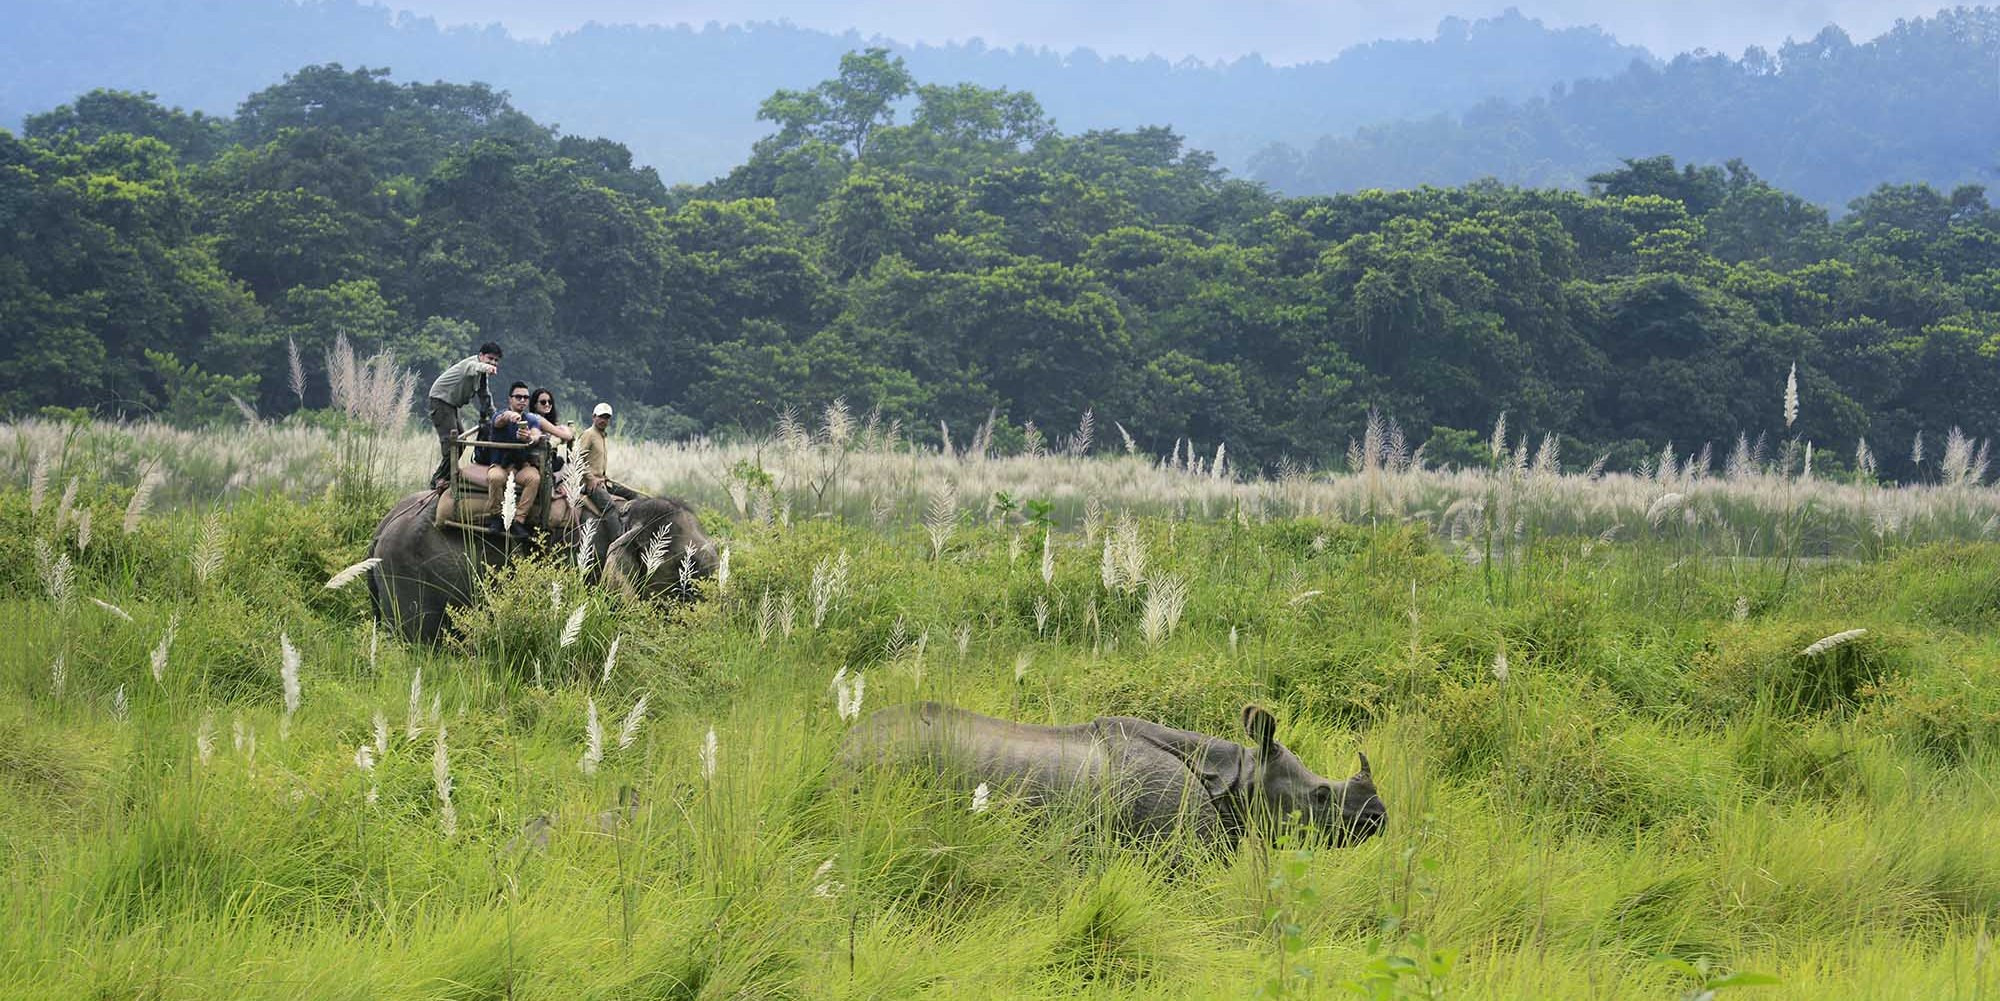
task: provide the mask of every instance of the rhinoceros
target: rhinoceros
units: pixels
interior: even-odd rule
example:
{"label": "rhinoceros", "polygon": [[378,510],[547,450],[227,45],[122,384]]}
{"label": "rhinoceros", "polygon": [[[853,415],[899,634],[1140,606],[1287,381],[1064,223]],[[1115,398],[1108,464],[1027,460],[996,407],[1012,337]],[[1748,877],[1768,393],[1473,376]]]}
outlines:
{"label": "rhinoceros", "polygon": [[878,710],[856,725],[842,744],[841,763],[850,772],[884,766],[926,769],[968,788],[984,783],[992,794],[1038,807],[1066,801],[1099,808],[1116,833],[1141,841],[1183,833],[1212,848],[1231,849],[1252,826],[1271,834],[1294,816],[1326,844],[1356,844],[1380,831],[1387,810],[1375,787],[1365,754],[1355,775],[1341,782],[1322,779],[1275,739],[1276,721],[1266,709],[1246,704],[1242,718],[1251,746],[1132,717],[1108,716],[1065,727],[1021,724],[930,701]]}

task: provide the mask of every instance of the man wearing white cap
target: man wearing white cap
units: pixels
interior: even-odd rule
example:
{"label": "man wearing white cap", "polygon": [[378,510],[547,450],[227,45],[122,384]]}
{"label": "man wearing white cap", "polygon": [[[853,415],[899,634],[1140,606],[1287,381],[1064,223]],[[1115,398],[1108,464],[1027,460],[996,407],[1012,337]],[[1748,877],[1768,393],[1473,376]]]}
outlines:
{"label": "man wearing white cap", "polygon": [[612,503],[611,495],[606,486],[608,482],[608,452],[607,435],[614,411],[608,403],[598,402],[592,412],[591,425],[578,436],[576,448],[584,468],[583,484],[585,494],[605,519],[604,527],[610,533],[606,538],[615,538],[622,534],[622,523]]}

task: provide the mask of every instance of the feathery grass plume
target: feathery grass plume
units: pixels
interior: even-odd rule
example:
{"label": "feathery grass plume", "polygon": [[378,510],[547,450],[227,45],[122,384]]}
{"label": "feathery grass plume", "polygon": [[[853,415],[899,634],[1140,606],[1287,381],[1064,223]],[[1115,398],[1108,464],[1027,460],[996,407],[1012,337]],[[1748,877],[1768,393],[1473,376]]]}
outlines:
{"label": "feathery grass plume", "polygon": [[1488,444],[1490,457],[1494,463],[1499,464],[1507,454],[1507,432],[1506,413],[1503,409],[1497,420]]}
{"label": "feathery grass plume", "polygon": [[328,579],[322,587],[326,590],[339,590],[372,570],[383,561],[378,557],[369,557],[344,568]]}
{"label": "feathery grass plume", "polygon": [[119,606],[94,597],[90,597],[87,599],[107,613],[127,623],[135,622],[133,617]]}
{"label": "feathery grass plume", "polygon": [[114,720],[122,724],[129,719],[129,705],[124,684],[120,684],[114,694],[112,702],[112,713]]}
{"label": "feathery grass plume", "polygon": [[433,693],[428,713],[428,719],[431,725],[435,726],[440,725],[442,717],[441,706],[441,693]]}
{"label": "feathery grass plume", "polygon": [[1809,440],[1805,445],[1803,469],[1801,475],[1801,479],[1809,481],[1812,477],[1812,472],[1814,453],[1814,444]]}
{"label": "feathery grass plume", "polygon": [[1094,496],[1086,497],[1082,523],[1086,543],[1094,543],[1099,533],[1103,530],[1105,518],[1103,504]]}
{"label": "feathery grass plume", "polygon": [[1731,481],[1744,479],[1756,471],[1751,452],[1750,444],[1746,434],[1740,431],[1735,446],[1725,464],[1725,477]]}
{"label": "feathery grass plume", "polygon": [[177,633],[179,613],[176,611],[170,615],[169,621],[158,642],[151,652],[150,657],[151,671],[156,683],[163,683],[165,672],[168,665],[169,653]]}
{"label": "feathery grass plume", "polygon": [[642,553],[641,560],[645,570],[645,576],[648,581],[664,565],[671,545],[671,525],[665,525],[658,530]]}
{"label": "feathery grass plume", "polygon": [[1746,596],[1738,596],[1734,604],[1732,615],[1734,621],[1741,622],[1747,620],[1750,610],[1750,603]]}
{"label": "feathery grass plume", "polygon": [[615,666],[620,645],[622,641],[622,635],[615,636],[607,651],[602,669],[601,684],[608,684]]}
{"label": "feathery grass plume", "polygon": [[1915,434],[1912,446],[1912,464],[1920,468],[1923,463],[1925,455],[1923,432],[1920,428]]}
{"label": "feathery grass plume", "polygon": [[645,722],[650,697],[643,693],[629,711],[620,728],[616,744],[620,750],[628,749],[636,740]]}
{"label": "feathery grass plume", "polygon": [[587,612],[588,606],[586,602],[578,605],[568,617],[560,633],[559,640],[559,648],[565,649],[575,644],[580,637],[581,631]]}
{"label": "feathery grass plume", "polygon": [[757,608],[757,635],[759,646],[767,644],[771,632],[776,624],[776,608],[771,599],[771,594],[768,586],[762,593]]}
{"label": "feathery grass plume", "polygon": [[281,719],[281,739],[288,738],[289,725],[301,702],[301,688],[299,674],[301,660],[300,655],[289,639],[288,634],[281,631],[281,679],[283,690],[284,713]]}
{"label": "feathery grass plume", "polygon": [[1035,618],[1038,636],[1042,635],[1045,631],[1050,609],[1046,596],[1037,595],[1033,609],[1033,613]]}
{"label": "feathery grass plume", "polygon": [[603,757],[603,734],[597,708],[593,697],[587,700],[586,741],[586,748],[578,764],[585,775],[594,775]]}
{"label": "feathery grass plume", "polygon": [[1819,639],[1801,651],[1801,657],[1813,657],[1851,643],[1865,635],[1869,631],[1865,628],[1857,628],[1836,633]]}
{"label": "feathery grass plume", "polygon": [[407,708],[405,733],[407,741],[415,741],[423,728],[422,676],[422,668],[419,664],[413,672]]}
{"label": "feathery grass plume", "polygon": [[581,526],[576,556],[576,561],[579,571],[587,576],[596,563],[596,554],[594,544],[600,528],[600,520],[592,518],[585,518]]}
{"label": "feathery grass plume", "polygon": [[836,448],[844,446],[852,439],[856,424],[848,404],[844,397],[838,397],[826,406],[823,417],[822,436],[826,443]]}
{"label": "feathery grass plume", "polygon": [[1032,650],[1023,649],[1018,652],[1015,660],[1013,673],[1016,686],[1023,684],[1032,664],[1033,656]]}
{"label": "feathery grass plume", "polygon": [[38,575],[45,590],[58,612],[66,612],[73,597],[75,586],[75,570],[73,562],[67,553],[56,554],[44,538],[35,540],[35,555]]}
{"label": "feathery grass plume", "polygon": [[457,825],[456,811],[451,798],[453,783],[450,773],[446,729],[440,724],[435,739],[432,767],[435,793],[440,805],[440,815],[443,837],[448,840],[455,836]]}
{"label": "feathery grass plume", "polygon": [[1227,478],[1226,453],[1226,443],[1219,442],[1210,469],[1211,479],[1222,480]]}
{"label": "feathery grass plume", "polygon": [[1286,606],[1296,608],[1323,594],[1324,590],[1318,589],[1302,591],[1287,600]]}
{"label": "feathery grass plume", "polygon": [[1188,585],[1184,579],[1175,575],[1161,574],[1149,579],[1141,620],[1141,632],[1148,643],[1156,644],[1168,638],[1179,623],[1188,595]]}
{"label": "feathery grass plume", "polygon": [[1228,636],[1228,647],[1231,654],[1237,653],[1239,640],[1238,635],[1238,628],[1232,624]]}
{"label": "feathery grass plume", "polygon": [[288,351],[288,386],[298,400],[300,408],[304,407],[303,397],[306,387],[301,354],[295,339],[288,337],[287,343]]}
{"label": "feathery grass plume", "polygon": [[844,548],[839,551],[838,558],[822,557],[815,566],[809,588],[809,596],[814,610],[810,620],[812,628],[817,629],[821,627],[831,606],[843,594],[849,573],[849,556]]}
{"label": "feathery grass plume", "polygon": [[865,675],[858,673],[849,679],[845,674],[845,668],[836,674],[834,686],[837,717],[845,722],[851,722],[858,718],[863,702],[865,691]]}
{"label": "feathery grass plume", "polygon": [[514,470],[509,469],[502,497],[500,513],[503,527],[511,529],[518,512],[519,489]]}
{"label": "feathery grass plume", "polygon": [[1137,455],[1138,447],[1134,438],[1121,423],[1114,421],[1114,425],[1120,434],[1127,455]]}
{"label": "feathery grass plume", "polygon": [[205,767],[210,764],[215,749],[216,732],[213,713],[204,713],[195,736],[198,762]]}
{"label": "feathery grass plume", "polygon": [[969,811],[976,814],[987,812],[990,806],[990,786],[984,782],[980,782],[975,788],[972,795]]}
{"label": "feathery grass plume", "polygon": [[1071,456],[1081,458],[1087,454],[1093,441],[1095,421],[1093,410],[1087,408],[1081,416],[1077,430],[1070,440],[1068,451]]}
{"label": "feathery grass plume", "polygon": [[1974,465],[1972,440],[1955,424],[1948,432],[1943,454],[1939,461],[1939,471],[1941,482],[1948,487],[1959,487],[1965,484]]}
{"label": "feathery grass plume", "polygon": [[940,429],[941,437],[940,454],[946,459],[955,459],[957,456],[952,444],[948,426],[945,421],[940,420]]}
{"label": "feathery grass plume", "polygon": [[45,454],[37,453],[30,476],[29,500],[31,513],[37,515],[46,498],[49,472]]}
{"label": "feathery grass plume", "polygon": [[1509,680],[1509,665],[1504,637],[1498,647],[1491,668],[1491,673],[1494,678],[1504,684]]}
{"label": "feathery grass plume", "polygon": [[718,595],[727,593],[730,578],[731,558],[731,547],[725,545],[720,553],[715,574]]}
{"label": "feathery grass plume", "polygon": [[374,782],[373,775],[376,763],[376,749],[370,744],[365,742],[357,746],[354,758],[357,768],[371,782],[364,801],[371,806],[379,801],[379,785]]}
{"label": "feathery grass plume", "polygon": [[1111,535],[1106,535],[1100,565],[1100,580],[1103,590],[1109,592],[1119,589],[1121,581],[1116,541]]}
{"label": "feathery grass plume", "polygon": [[564,600],[564,589],[563,582],[559,580],[550,581],[551,613],[560,614]]}
{"label": "feathery grass plume", "polygon": [[196,545],[190,556],[190,560],[197,582],[206,585],[221,568],[224,560],[224,534],[221,522],[215,514],[211,513],[203,518]]}
{"label": "feathery grass plume", "polygon": [[779,413],[776,426],[776,436],[780,444],[793,451],[802,451],[810,445],[811,434],[800,421],[796,406],[788,405]]}
{"label": "feathery grass plume", "polygon": [[59,500],[55,514],[55,526],[58,531],[65,525],[73,512],[79,487],[79,478],[73,476],[68,482]]}
{"label": "feathery grass plume", "polygon": [[1560,475],[1560,446],[1558,436],[1553,433],[1546,433],[1532,461],[1532,473],[1537,477],[1548,477]]}
{"label": "feathery grass plume", "polygon": [[933,559],[940,559],[945,548],[950,539],[957,521],[957,488],[955,483],[945,479],[933,491],[928,504],[925,522],[925,529],[931,544]]}
{"label": "feathery grass plume", "polygon": [[971,637],[971,626],[969,622],[961,622],[954,634],[960,660],[968,656]]}
{"label": "feathery grass plume", "polygon": [[86,551],[92,537],[92,509],[86,507],[80,511],[76,519],[76,542],[78,553],[81,554]]}
{"label": "feathery grass plume", "polygon": [[1023,451],[1026,456],[1039,459],[1046,455],[1044,435],[1033,420],[1029,420],[1023,426]]}
{"label": "feathery grass plume", "polygon": [[1018,563],[1023,548],[1021,536],[1017,529],[1010,534],[1008,545],[1008,563],[1010,567]]}
{"label": "feathery grass plume", "polygon": [[781,592],[778,613],[778,623],[784,638],[789,639],[795,629],[797,617],[794,596],[790,591]]}
{"label": "feathery grass plume", "polygon": [[385,713],[379,707],[373,715],[372,726],[374,745],[378,755],[386,755],[388,749],[389,733],[389,724]]}
{"label": "feathery grass plume", "polygon": [[136,533],[145,515],[150,508],[153,496],[159,486],[163,483],[164,477],[155,465],[149,465],[141,477],[128,503],[122,523],[123,533],[128,536]]}
{"label": "feathery grass plume", "polygon": [[711,725],[706,734],[699,755],[700,767],[704,780],[713,780],[717,768],[719,747],[716,731]]}
{"label": "feathery grass plume", "polygon": [[1785,387],[1783,399],[1783,412],[1786,429],[1790,429],[1794,424],[1799,412],[1799,403],[1796,362],[1794,362],[1789,371]]}
{"label": "feathery grass plume", "polygon": [[693,593],[694,569],[694,555],[693,550],[684,550],[678,573],[678,584],[680,592],[685,595]]}
{"label": "feathery grass plume", "polygon": [[232,392],[229,398],[247,424],[254,426],[261,423],[261,418],[254,406]]}
{"label": "feathery grass plume", "polygon": [[837,856],[827,858],[816,868],[813,878],[815,884],[811,892],[814,897],[830,899],[837,898],[845,889],[844,884],[830,877],[837,863]]}
{"label": "feathery grass plume", "polygon": [[1040,568],[1042,578],[1046,586],[1052,586],[1055,568],[1052,541],[1053,528],[1044,530],[1044,542],[1042,548]]}
{"label": "feathery grass plume", "polygon": [[59,700],[63,695],[66,688],[67,679],[66,652],[59,652],[51,667],[51,689],[52,697]]}
{"label": "feathery grass plume", "polygon": [[1646,516],[1649,523],[1656,528],[1661,527],[1665,521],[1681,508],[1685,498],[1683,494],[1676,492],[1669,492],[1659,497],[1649,506]]}

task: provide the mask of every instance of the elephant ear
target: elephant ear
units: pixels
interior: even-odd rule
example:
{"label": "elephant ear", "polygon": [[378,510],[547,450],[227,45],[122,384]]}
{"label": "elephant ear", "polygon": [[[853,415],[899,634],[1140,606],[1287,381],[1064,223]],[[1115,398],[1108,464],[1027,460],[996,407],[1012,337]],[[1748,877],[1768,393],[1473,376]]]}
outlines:
{"label": "elephant ear", "polygon": [[1273,715],[1261,707],[1249,703],[1243,708],[1242,721],[1244,729],[1261,755],[1269,755],[1275,751],[1277,743],[1275,739],[1276,721]]}

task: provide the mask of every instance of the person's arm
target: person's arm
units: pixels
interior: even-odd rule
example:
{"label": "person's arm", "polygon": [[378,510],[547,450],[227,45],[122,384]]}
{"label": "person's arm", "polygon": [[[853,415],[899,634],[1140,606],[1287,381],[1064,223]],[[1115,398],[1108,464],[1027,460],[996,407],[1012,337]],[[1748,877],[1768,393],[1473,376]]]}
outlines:
{"label": "person's arm", "polygon": [[567,426],[554,422],[544,421],[544,430],[549,434],[557,439],[566,443],[574,442],[576,435],[572,429]]}
{"label": "person's arm", "polygon": [[482,420],[487,419],[494,413],[494,407],[487,377],[495,370],[481,361],[474,359],[472,363],[472,370],[476,375],[475,393],[478,401]]}

